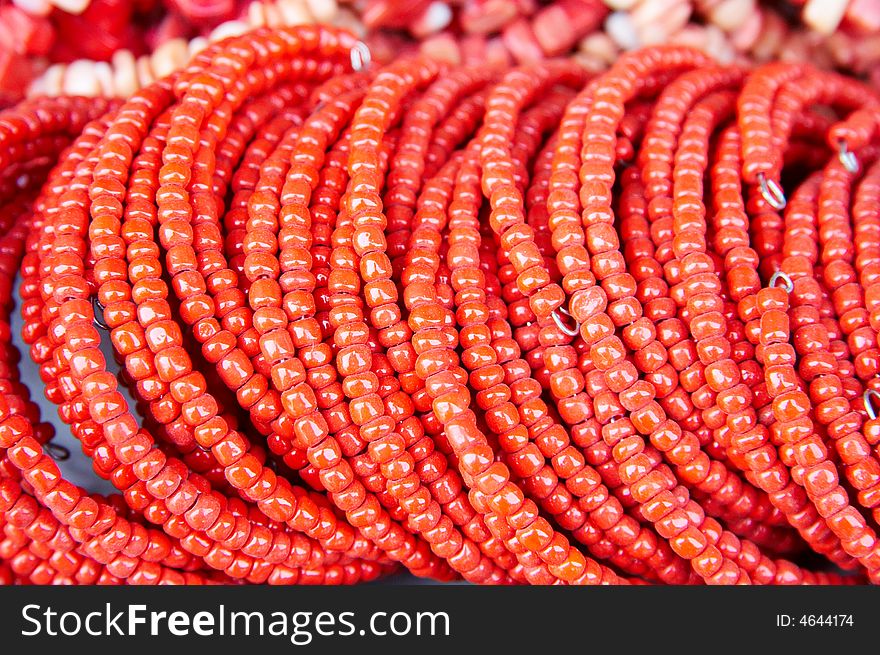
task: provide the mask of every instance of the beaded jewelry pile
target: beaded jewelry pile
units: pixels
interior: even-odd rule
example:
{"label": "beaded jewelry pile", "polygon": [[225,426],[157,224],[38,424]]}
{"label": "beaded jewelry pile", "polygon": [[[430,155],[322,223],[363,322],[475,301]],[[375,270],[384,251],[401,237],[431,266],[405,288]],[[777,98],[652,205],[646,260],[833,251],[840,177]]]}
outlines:
{"label": "beaded jewelry pile", "polygon": [[132,0],[11,0],[0,6],[0,108],[27,95],[82,95],[127,98],[130,94],[181,67],[209,43],[259,27],[281,27],[315,23],[330,24],[354,31],[372,50],[374,60],[386,62],[403,53],[416,52],[454,65],[500,65],[527,64],[572,52],[581,64],[593,71],[605,70],[622,52],[659,44],[692,46],[724,64],[775,60],[808,61],[821,68],[841,68],[880,80],[880,3],[876,0]]}
{"label": "beaded jewelry pile", "polygon": [[[555,60],[517,68],[455,67],[413,56],[379,67],[355,36],[325,26],[259,30],[209,45],[186,68],[137,91],[126,101],[70,97],[32,99],[0,114],[0,293],[3,315],[0,324],[0,581],[7,583],[356,583],[407,569],[417,576],[482,583],[798,584],[880,582],[880,348],[880,128],[880,95],[861,81],[804,64],[774,63],[752,69],[721,65],[689,47],[656,47],[625,54],[605,73],[592,75],[574,61]],[[29,388],[53,401],[98,473],[120,491],[111,497],[91,493],[64,479]],[[42,379],[21,381],[9,325],[11,311],[21,312],[24,338]],[[117,362],[106,361],[99,346],[110,340]]]}

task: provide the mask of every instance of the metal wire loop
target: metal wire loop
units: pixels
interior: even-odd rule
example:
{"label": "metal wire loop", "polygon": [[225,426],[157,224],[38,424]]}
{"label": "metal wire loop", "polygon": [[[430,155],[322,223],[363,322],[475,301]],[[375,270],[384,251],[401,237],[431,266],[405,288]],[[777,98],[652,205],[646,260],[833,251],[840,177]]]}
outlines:
{"label": "metal wire loop", "polygon": [[775,180],[769,179],[761,172],[758,177],[761,193],[766,202],[773,208],[778,211],[784,209],[787,203],[784,193],[781,187]]}
{"label": "metal wire loop", "polygon": [[784,272],[778,269],[771,277],[768,286],[772,288],[780,285],[776,284],[782,281],[782,287],[790,294],[793,290],[793,282],[790,277]]}
{"label": "metal wire loop", "polygon": [[54,443],[50,441],[44,445],[47,455],[55,461],[64,461],[69,459],[71,454],[69,449],[62,445]]}
{"label": "metal wire loop", "polygon": [[880,392],[873,389],[866,389],[863,395],[863,400],[865,409],[870,419],[873,420],[877,419],[878,414],[872,399],[880,400]]}
{"label": "metal wire loop", "polygon": [[574,320],[570,313],[562,307],[559,307],[551,313],[551,315],[557,327],[565,334],[569,336],[577,336],[580,331],[580,327],[575,320],[573,328],[566,325],[560,316],[562,314],[571,319]]}
{"label": "metal wire loop", "polygon": [[859,171],[859,164],[858,159],[854,152],[849,150],[845,141],[840,139],[838,153],[840,162],[849,173],[854,174]]}
{"label": "metal wire loop", "polygon": [[104,307],[98,300],[96,296],[92,296],[91,300],[94,316],[93,322],[98,328],[109,331],[111,328],[104,320]]}
{"label": "metal wire loop", "polygon": [[370,64],[372,59],[370,49],[363,41],[358,41],[356,45],[350,51],[351,64],[354,71],[361,71],[366,69]]}

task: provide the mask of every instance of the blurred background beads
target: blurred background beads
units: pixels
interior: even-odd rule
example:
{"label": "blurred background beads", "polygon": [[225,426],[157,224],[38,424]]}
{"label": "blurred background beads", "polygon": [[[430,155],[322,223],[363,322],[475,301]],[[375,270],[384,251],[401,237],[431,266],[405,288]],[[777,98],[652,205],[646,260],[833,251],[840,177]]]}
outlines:
{"label": "blurred background beads", "polygon": [[880,57],[880,0],[424,0],[14,0],[0,8],[0,106],[30,95],[73,93],[122,97],[181,65],[208,43],[259,26],[290,26],[315,22],[345,27],[367,40],[376,60],[385,61],[400,53],[418,50],[432,58],[455,64],[520,65],[570,53],[589,70],[603,70],[623,52],[664,42],[695,47],[724,63],[739,61],[805,60],[826,68],[842,68],[877,82]]}

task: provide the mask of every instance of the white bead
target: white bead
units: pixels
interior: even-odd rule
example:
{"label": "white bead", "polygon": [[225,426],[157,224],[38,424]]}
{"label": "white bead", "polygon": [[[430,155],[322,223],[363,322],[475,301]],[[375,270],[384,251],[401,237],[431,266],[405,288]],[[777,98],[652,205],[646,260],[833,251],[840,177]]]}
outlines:
{"label": "white bead", "polygon": [[69,95],[88,96],[92,97],[100,95],[101,91],[101,87],[95,72],[93,61],[81,59],[73,62],[68,66],[64,76],[63,85],[64,92]]}
{"label": "white bead", "polygon": [[631,19],[630,15],[625,12],[619,11],[609,15],[605,22],[605,31],[618,46],[625,50],[631,50],[639,48],[641,44],[638,33]]}
{"label": "white bead", "polygon": [[113,71],[109,63],[102,61],[93,62],[93,73],[100,87],[100,95],[107,97],[119,97],[115,89],[113,75]]}
{"label": "white bead", "polygon": [[303,0],[278,0],[277,7],[284,26],[291,26],[314,23],[312,16]]}
{"label": "white bead", "polygon": [[188,44],[186,40],[182,38],[175,38],[164,42],[155,50],[151,58],[151,67],[157,79],[169,75],[184,66],[189,60]]}
{"label": "white bead", "polygon": [[209,40],[213,42],[219,41],[229,37],[241,35],[249,30],[248,24],[242,21],[227,21],[221,24],[214,29],[209,36]]}
{"label": "white bead", "polygon": [[845,15],[849,0],[809,0],[804,8],[802,15],[802,19],[804,23],[815,31],[825,35],[829,35],[835,31]]}
{"label": "white bead", "polygon": [[115,91],[118,97],[126,98],[133,94],[139,87],[138,82],[138,78],[135,58],[129,50],[123,49],[115,52],[112,57],[113,73],[113,82]]}
{"label": "white bead", "polygon": [[12,4],[32,16],[47,16],[52,10],[52,4],[47,0],[12,0]]}
{"label": "white bead", "polygon": [[81,14],[88,8],[91,3],[91,0],[50,0],[51,4],[55,7],[67,13],[77,15]]}
{"label": "white bead", "polygon": [[308,8],[316,22],[323,23],[331,23],[339,10],[337,0],[307,0]]}

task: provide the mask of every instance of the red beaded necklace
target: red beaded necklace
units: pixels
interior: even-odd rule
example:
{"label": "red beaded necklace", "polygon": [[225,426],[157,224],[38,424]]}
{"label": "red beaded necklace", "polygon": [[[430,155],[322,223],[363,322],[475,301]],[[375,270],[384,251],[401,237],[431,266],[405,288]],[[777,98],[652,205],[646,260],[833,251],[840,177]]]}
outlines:
{"label": "red beaded necklace", "polygon": [[[749,70],[720,66],[688,48],[655,48],[626,55],[608,72],[592,79],[574,63],[558,61],[509,70],[459,68],[410,58],[377,70],[354,38],[329,28],[260,30],[210,46],[184,71],[140,91],[121,105],[75,99],[33,100],[0,115],[3,314],[0,321],[0,580],[45,583],[356,583],[405,567],[418,576],[485,583],[834,583],[878,580],[880,471],[878,301],[877,131],[880,97],[856,81],[791,63]],[[23,335],[50,398],[100,475],[121,492],[93,495],[62,478],[51,433],[20,380],[8,322],[15,269],[20,268]],[[795,563],[810,548],[847,572],[810,571]],[[121,368],[117,377],[99,348],[106,335]]]}

